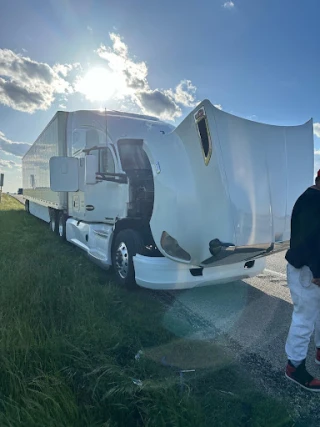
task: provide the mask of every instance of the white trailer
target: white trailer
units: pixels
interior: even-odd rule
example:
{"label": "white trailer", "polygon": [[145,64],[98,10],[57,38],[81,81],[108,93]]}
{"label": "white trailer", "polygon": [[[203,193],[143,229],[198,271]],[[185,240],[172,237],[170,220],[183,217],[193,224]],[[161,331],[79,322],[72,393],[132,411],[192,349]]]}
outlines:
{"label": "white trailer", "polygon": [[87,252],[90,258],[106,268],[113,266],[119,283],[128,286],[138,285],[154,289],[182,289],[228,282],[258,275],[264,268],[266,255],[286,248],[290,237],[291,212],[296,199],[313,181],[313,124],[311,120],[303,125],[291,127],[266,125],[239,118],[216,108],[206,99],[176,128],[153,117],[110,111],[106,112],[94,111],[58,112],[23,158],[23,188],[27,211],[49,223],[53,232]]}

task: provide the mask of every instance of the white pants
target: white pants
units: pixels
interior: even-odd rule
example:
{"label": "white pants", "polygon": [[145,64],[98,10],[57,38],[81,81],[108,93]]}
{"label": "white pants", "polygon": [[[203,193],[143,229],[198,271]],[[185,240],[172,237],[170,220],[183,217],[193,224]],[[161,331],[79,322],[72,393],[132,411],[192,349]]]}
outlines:
{"label": "white pants", "polygon": [[285,348],[288,359],[294,362],[301,362],[306,358],[311,335],[315,330],[315,345],[320,348],[320,288],[312,283],[313,276],[311,270],[305,266],[298,270],[288,263],[287,268],[287,279],[290,290],[293,303],[293,309],[292,320]]}

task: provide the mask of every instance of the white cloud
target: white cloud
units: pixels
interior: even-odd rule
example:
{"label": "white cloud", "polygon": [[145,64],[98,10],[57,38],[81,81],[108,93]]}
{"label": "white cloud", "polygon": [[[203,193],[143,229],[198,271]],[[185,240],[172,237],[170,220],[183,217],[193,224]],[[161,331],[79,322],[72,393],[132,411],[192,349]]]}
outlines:
{"label": "white cloud", "polygon": [[188,107],[194,107],[196,104],[196,98],[195,96],[196,88],[190,80],[182,80],[175,89],[163,90],[157,89],[153,90],[149,89],[136,92],[136,97],[138,101],[138,104],[144,113],[151,114],[165,120],[173,120],[176,118],[181,116],[182,112],[181,106]]}
{"label": "white cloud", "polygon": [[45,110],[49,108],[54,99],[53,95],[52,90],[46,91],[41,92],[37,90],[32,90],[23,86],[18,82],[11,81],[7,81],[0,77],[0,103],[17,110],[25,112],[32,113],[36,110]]}
{"label": "white cloud", "polygon": [[59,108],[64,109],[68,108],[67,107],[66,105],[62,104],[61,105],[60,103]]}
{"label": "white cloud", "polygon": [[319,123],[314,123],[313,125],[314,135],[319,138],[320,138],[320,123],[318,122]]}
{"label": "white cloud", "polygon": [[174,98],[170,92],[162,91],[157,89],[151,90],[141,91],[137,92],[136,96],[141,108],[144,113],[151,114],[161,118],[165,120],[173,120],[177,117],[181,116],[182,112],[180,107],[176,103]]}
{"label": "white cloud", "polygon": [[0,166],[1,168],[5,168],[12,169],[13,167],[20,168],[21,168],[21,164],[19,164],[11,160],[8,160],[0,159]]}
{"label": "white cloud", "polygon": [[122,41],[120,36],[114,33],[111,33],[110,36],[111,41],[112,39],[113,45],[113,50],[121,55],[121,56],[126,57],[128,56],[128,49],[125,43]]}
{"label": "white cloud", "polygon": [[231,9],[234,8],[235,5],[233,1],[226,1],[223,5],[223,7],[227,9]]}
{"label": "white cloud", "polygon": [[215,107],[220,110],[224,110],[223,109],[221,104],[214,104],[214,108]]}
{"label": "white cloud", "polygon": [[113,44],[112,48],[101,45],[97,52],[99,56],[107,61],[108,66],[112,72],[118,74],[118,78],[122,78],[122,88],[123,92],[122,95],[126,95],[140,89],[142,90],[148,87],[147,79],[148,69],[145,62],[138,62],[129,58],[128,53],[128,48],[118,35],[111,33],[110,37]]}
{"label": "white cloud", "polygon": [[[111,32],[110,37],[112,43],[112,47],[108,47],[101,45],[97,52],[100,57],[105,60],[111,72],[110,81],[116,81],[118,89],[115,90],[114,97],[120,99],[126,98],[135,104],[145,113],[151,114],[163,119],[172,120],[182,115],[182,111],[181,106],[188,107],[192,107],[196,105],[196,88],[190,80],[183,80],[177,85],[175,89],[153,89],[149,87],[148,76],[149,71],[146,62],[137,60],[130,57],[128,47],[123,41],[119,35]],[[81,80],[76,87],[81,89]]]}
{"label": "white cloud", "polygon": [[32,113],[38,110],[44,110],[48,109],[54,100],[56,94],[72,93],[73,89],[69,82],[65,79],[69,72],[73,69],[74,65],[64,64],[57,64],[51,68],[48,64],[34,61],[27,57],[19,55],[8,49],[0,49],[0,103],[20,111]]}
{"label": "white cloud", "polygon": [[27,152],[31,145],[27,143],[19,142],[14,142],[7,138],[6,138],[4,134],[0,131],[0,155],[2,150],[4,153],[12,154],[17,157],[21,157]]}
{"label": "white cloud", "polygon": [[88,24],[87,29],[88,31],[92,33],[93,31],[92,26],[91,28]]}
{"label": "white cloud", "polygon": [[197,104],[195,102],[196,96],[195,98],[196,89],[197,89],[192,83],[190,80],[182,80],[178,85],[176,88],[174,94],[173,92],[173,97],[177,103],[187,107],[193,107]]}
{"label": "white cloud", "polygon": [[[67,75],[71,73],[74,70],[81,70],[82,68],[80,64],[81,63],[67,64],[61,64],[57,63],[59,64],[55,64],[52,68],[55,73],[59,74],[63,77],[67,77]],[[71,89],[69,88],[68,88],[69,90]]]}

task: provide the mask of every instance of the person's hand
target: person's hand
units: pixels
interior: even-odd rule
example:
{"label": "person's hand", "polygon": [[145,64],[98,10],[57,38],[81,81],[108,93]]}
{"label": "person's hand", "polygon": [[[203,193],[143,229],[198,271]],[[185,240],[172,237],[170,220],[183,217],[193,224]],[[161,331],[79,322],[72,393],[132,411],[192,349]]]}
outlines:
{"label": "person's hand", "polygon": [[312,283],[316,284],[315,285],[320,287],[320,278],[314,278],[312,281]]}

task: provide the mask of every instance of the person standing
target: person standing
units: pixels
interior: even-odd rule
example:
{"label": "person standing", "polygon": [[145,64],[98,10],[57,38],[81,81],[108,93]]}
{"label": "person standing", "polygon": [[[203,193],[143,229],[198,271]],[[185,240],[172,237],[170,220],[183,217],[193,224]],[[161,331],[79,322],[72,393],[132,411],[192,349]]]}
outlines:
{"label": "person standing", "polygon": [[311,391],[320,392],[320,380],[312,376],[306,369],[305,362],[312,333],[315,332],[315,344],[316,350],[315,363],[320,365],[320,169],[315,180],[315,185],[309,188],[299,197],[294,206],[291,221],[291,232],[290,247],[286,255],[287,265],[287,280],[293,303],[293,310],[292,319],[285,347],[288,360],[285,373],[286,377],[302,387]]}

